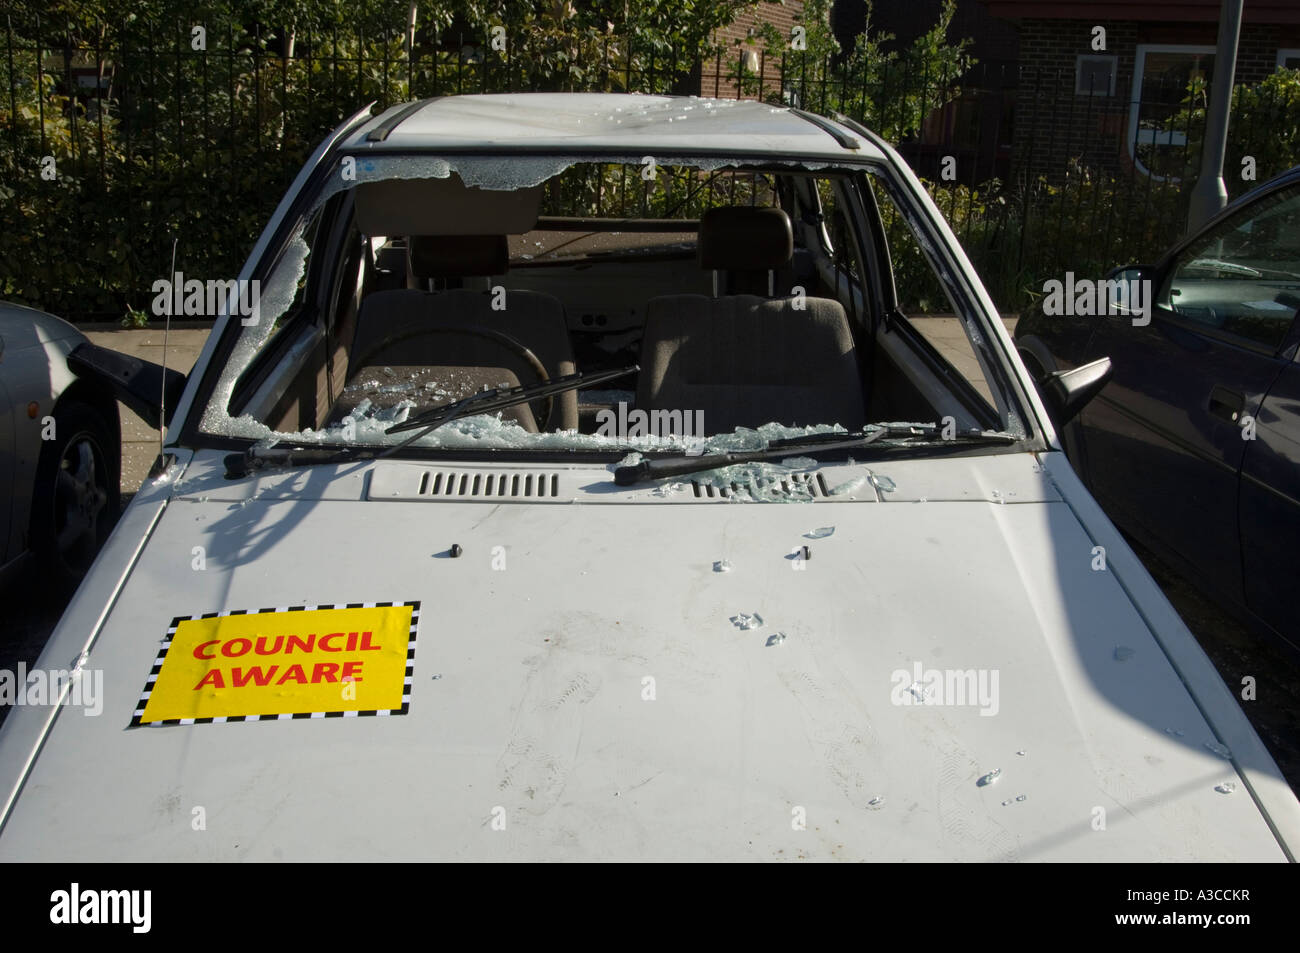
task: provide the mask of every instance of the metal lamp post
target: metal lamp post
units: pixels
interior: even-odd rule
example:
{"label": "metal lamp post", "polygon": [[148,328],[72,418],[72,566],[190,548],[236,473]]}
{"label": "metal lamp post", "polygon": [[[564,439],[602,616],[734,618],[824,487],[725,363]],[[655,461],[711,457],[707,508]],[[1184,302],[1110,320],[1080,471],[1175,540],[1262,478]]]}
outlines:
{"label": "metal lamp post", "polygon": [[1191,195],[1188,222],[1188,233],[1194,231],[1225,207],[1228,195],[1223,177],[1223,171],[1238,45],[1242,23],[1243,0],[1222,0],[1214,75],[1207,115],[1207,125],[1201,160],[1200,175]]}

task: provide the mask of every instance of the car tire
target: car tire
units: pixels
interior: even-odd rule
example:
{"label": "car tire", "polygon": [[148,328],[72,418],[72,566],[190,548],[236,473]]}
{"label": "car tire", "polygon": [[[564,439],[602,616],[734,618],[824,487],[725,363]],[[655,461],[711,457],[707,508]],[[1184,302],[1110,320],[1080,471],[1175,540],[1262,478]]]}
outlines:
{"label": "car tire", "polygon": [[58,404],[54,411],[55,438],[44,442],[38,462],[33,496],[29,538],[42,584],[51,595],[70,596],[94,560],[117,519],[120,510],[119,465],[120,446],[114,429],[99,410],[77,400]]}

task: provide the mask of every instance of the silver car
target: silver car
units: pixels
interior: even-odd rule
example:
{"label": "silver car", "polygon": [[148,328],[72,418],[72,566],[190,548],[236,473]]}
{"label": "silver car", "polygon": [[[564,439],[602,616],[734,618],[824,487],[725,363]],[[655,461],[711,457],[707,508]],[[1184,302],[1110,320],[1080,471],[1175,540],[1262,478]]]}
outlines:
{"label": "silver car", "polygon": [[35,561],[39,580],[55,593],[70,594],[89,567],[115,521],[119,508],[120,428],[117,405],[110,385],[73,375],[66,361],[72,350],[88,341],[73,325],[50,314],[14,304],[0,302],[0,498],[9,502],[0,509],[0,578],[13,583],[25,564]]}
{"label": "silver car", "polygon": [[[1290,860],[1300,844],[1300,806],[1219,674],[1065,460],[1054,428],[1106,382],[1105,362],[1054,376],[1040,400],[990,299],[926,191],[891,147],[855,123],[752,102],[599,94],[453,96],[354,115],[318,148],[279,205],[239,276],[188,276],[165,290],[177,314],[221,313],[175,409],[164,458],[135,497],[37,663],[58,691],[14,711],[0,730],[0,857],[4,860],[465,859]],[[78,366],[141,403],[159,392],[114,377],[111,355],[87,348]]]}

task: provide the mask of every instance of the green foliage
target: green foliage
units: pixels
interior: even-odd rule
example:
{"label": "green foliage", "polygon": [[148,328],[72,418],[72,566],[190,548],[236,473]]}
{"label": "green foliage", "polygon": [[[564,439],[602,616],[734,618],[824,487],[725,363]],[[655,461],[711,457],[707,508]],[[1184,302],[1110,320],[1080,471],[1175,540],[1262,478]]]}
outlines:
{"label": "green foliage", "polygon": [[[791,49],[791,38],[767,24],[754,43],[765,59],[764,81],[746,66],[739,47],[716,47],[715,33],[756,0],[437,0],[412,4],[375,0],[137,0],[128,12],[109,0],[10,0],[6,56],[13,58],[12,92],[0,104],[0,296],[75,316],[96,313],[135,322],[151,299],[150,285],[170,267],[172,239],[179,238],[178,268],[203,277],[233,277],[280,197],[316,143],[344,117],[374,100],[382,106],[423,96],[512,90],[676,92],[690,90],[692,70],[721,60],[744,94],[825,114],[845,112],[896,144],[917,138],[934,111],[955,98],[959,80],[974,64],[965,41],[948,40],[956,4],[947,0],[933,28],[904,49],[871,21],[854,49],[842,53],[828,27],[829,0],[807,0],[802,17],[806,50]],[[1154,257],[1182,233],[1188,183],[1114,177],[1075,166],[1061,185],[926,183],[1000,306],[1023,307],[1046,279]],[[643,181],[636,167],[608,166],[567,181],[551,198],[572,213],[690,217],[720,201],[766,201],[762,179],[713,176],[665,168],[654,182]],[[1254,184],[1239,177],[1243,157],[1255,158],[1259,182],[1287,168],[1300,156],[1300,71],[1280,71],[1261,84],[1235,89],[1226,172],[1234,196]],[[1177,127],[1189,129],[1188,152],[1199,157],[1206,90],[1194,80]],[[924,260],[900,254],[900,282],[930,302]],[[103,94],[77,86],[73,66],[97,72]],[[206,51],[193,50],[191,30],[206,28]],[[44,158],[52,157],[57,177],[42,178]],[[504,49],[493,48],[493,27],[503,27]],[[771,82],[777,70],[787,79],[783,89]]]}
{"label": "green foliage", "polygon": [[1062,278],[1067,270],[1081,276],[1097,277],[1120,265],[1153,261],[1184,233],[1187,211],[1188,183],[1156,183],[1142,178],[1120,178],[1098,173],[1074,161],[1064,181],[1054,185],[1043,178],[1025,188],[1011,189],[994,179],[975,189],[955,183],[925,183],[1001,311],[1021,311],[1040,295],[1045,280]]}
{"label": "green foliage", "polygon": [[[428,95],[529,89],[671,91],[709,49],[712,33],[755,0],[659,0],[532,3],[524,0],[396,3],[383,0],[262,0],[215,2],[140,0],[127,14],[109,0],[12,0],[6,54],[13,56],[13,97],[0,100],[0,296],[66,314],[130,317],[151,300],[151,281],[168,271],[173,237],[179,239],[178,267],[192,275],[234,276],[285,189],[317,142],[346,116],[374,100],[382,106]],[[103,92],[78,88],[73,68],[94,67]],[[504,50],[492,48],[492,27],[504,27]],[[42,161],[52,155],[57,176],[42,179]],[[205,49],[195,49],[194,26],[205,28]]]}
{"label": "green foliage", "polygon": [[[1234,86],[1224,167],[1224,180],[1230,196],[1234,198],[1300,162],[1300,71],[1280,68],[1259,84]],[[1184,104],[1188,109],[1189,125],[1189,149],[1194,167],[1198,165],[1204,141],[1208,95],[1207,85],[1203,77],[1195,77],[1189,85]],[[1243,179],[1244,162],[1248,157],[1254,161],[1254,179]]]}
{"label": "green foliage", "polygon": [[722,170],[707,172],[684,166],[660,165],[655,167],[652,177],[646,178],[645,166],[638,164],[606,163],[598,164],[583,163],[571,167],[548,183],[542,213],[551,216],[670,219],[695,220],[714,207],[754,204],[768,206],[777,204],[772,175]]}
{"label": "green foliage", "polygon": [[[869,4],[867,28],[858,38],[854,49],[842,53],[829,27],[830,0],[809,0],[805,3],[802,24],[805,28],[806,51],[792,52],[790,37],[783,36],[770,24],[764,24],[761,33],[767,60],[782,63],[786,74],[798,78],[803,108],[826,115],[838,111],[859,119],[888,141],[903,142],[916,135],[929,112],[955,98],[959,79],[977,63],[968,52],[971,40],[948,41],[948,35],[956,9],[955,0],[946,0],[933,27],[905,49],[892,49],[895,35],[875,29]],[[742,94],[755,95],[759,87],[757,74],[736,68],[734,60],[730,78],[740,83]],[[777,104],[783,101],[784,90],[768,92],[766,99]]]}
{"label": "green foliage", "polygon": [[[349,112],[370,99],[395,101],[406,97],[405,77],[384,69],[382,55],[399,53],[401,40],[366,44],[364,62],[360,42],[346,35],[315,40],[307,56],[286,58],[271,48],[273,35],[210,31],[205,52],[192,50],[189,29],[136,24],[96,35],[96,47],[61,55],[43,42],[39,70],[36,43],[15,44],[14,104],[0,100],[0,165],[9,173],[0,192],[0,295],[61,313],[121,316],[149,301],[152,279],[168,270],[173,237],[180,240],[178,266],[194,275],[233,276],[284,189],[320,137]],[[79,92],[60,71],[73,62],[100,64],[105,96]]]}
{"label": "green foliage", "polygon": [[150,315],[146,312],[127,305],[127,314],[122,318],[120,323],[123,328],[145,328],[149,326]]}

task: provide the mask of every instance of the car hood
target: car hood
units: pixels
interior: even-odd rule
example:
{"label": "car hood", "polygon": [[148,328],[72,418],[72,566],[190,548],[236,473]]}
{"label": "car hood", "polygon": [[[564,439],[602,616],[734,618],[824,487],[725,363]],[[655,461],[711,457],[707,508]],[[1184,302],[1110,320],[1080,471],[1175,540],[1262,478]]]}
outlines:
{"label": "car hood", "polygon": [[[1282,860],[1285,855],[1229,758],[1113,571],[1099,568],[1093,542],[1033,454],[879,464],[864,487],[794,505],[725,502],[690,484],[600,494],[610,485],[604,468],[563,468],[547,500],[429,493],[431,467],[387,461],[221,481],[215,459],[196,460],[167,502],[85,660],[85,673],[103,672],[102,715],[60,709],[0,836],[2,859],[533,859]],[[272,607],[411,601],[420,602],[408,711],[385,718],[293,719],[129,727],[172,617]],[[822,467],[830,484],[853,475],[853,467]]]}
{"label": "car hood", "polygon": [[84,336],[69,322],[51,314],[11,302],[0,302],[0,338],[3,342],[3,351],[11,353],[43,345],[49,342],[69,338],[85,340]]}

